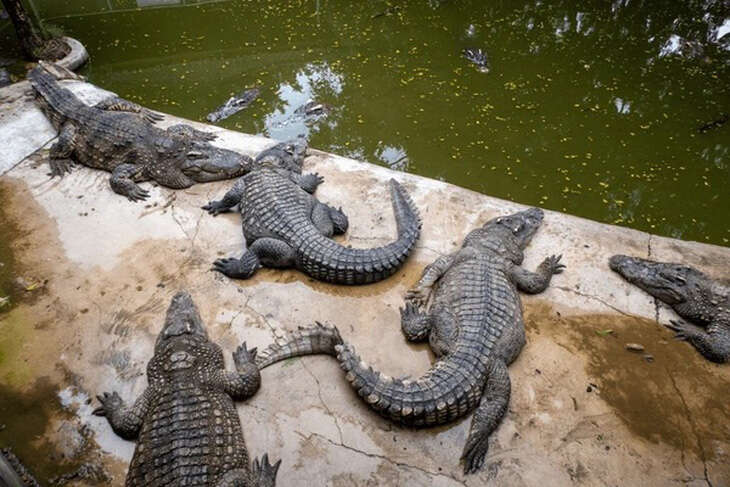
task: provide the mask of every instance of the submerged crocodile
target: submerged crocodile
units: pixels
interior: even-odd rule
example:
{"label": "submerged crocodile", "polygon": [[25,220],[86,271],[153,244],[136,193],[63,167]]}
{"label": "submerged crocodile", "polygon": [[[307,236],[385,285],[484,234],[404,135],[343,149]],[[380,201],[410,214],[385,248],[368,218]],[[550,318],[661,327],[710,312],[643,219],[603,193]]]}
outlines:
{"label": "submerged crocodile", "polygon": [[229,117],[248,107],[260,94],[260,90],[257,88],[252,88],[244,91],[237,95],[230,97],[225,103],[209,114],[206,117],[209,122],[214,123]]}
{"label": "submerged crocodile", "polygon": [[163,130],[153,125],[161,116],[140,106],[117,97],[108,98],[94,106],[88,106],[57,82],[55,74],[76,77],[59,66],[42,64],[30,72],[29,77],[43,111],[60,133],[58,141],[50,148],[51,176],[61,176],[70,171],[74,159],[84,165],[112,172],[110,182],[113,190],[133,201],[146,199],[150,194],[136,183],[153,180],[164,186],[175,189],[187,188],[197,182],[206,182],[232,178],[242,175],[251,168],[252,161],[250,157],[209,144],[216,136],[182,124]]}
{"label": "submerged crocodile", "polygon": [[[407,295],[407,304],[401,311],[402,329],[408,341],[428,341],[437,358],[435,365],[419,379],[393,379],[365,365],[350,345],[343,342],[336,328],[320,325],[304,328],[260,352],[256,362],[260,369],[290,357],[320,353],[336,355],[351,385],[368,405],[385,417],[404,425],[422,427],[449,423],[475,410],[469,434],[462,456],[465,473],[474,473],[482,467],[488,447],[488,439],[507,411],[511,389],[507,366],[517,357],[525,343],[525,332],[518,289],[528,293],[539,293],[546,289],[553,275],[562,272],[564,267],[557,256],[547,257],[533,273],[522,268],[523,251],[543,220],[542,210],[530,209],[509,216],[493,219],[467,235],[460,250],[442,257],[426,267],[418,283]],[[428,313],[421,309],[430,298]]]}
{"label": "submerged crocodile", "polygon": [[225,369],[221,347],[209,341],[197,308],[188,293],[180,292],[173,297],[162,331],[155,342],[154,355],[147,367],[148,387],[132,406],[125,406],[117,393],[105,393],[98,398],[102,405],[93,412],[97,415],[105,416],[118,435],[129,440],[137,439],[137,445],[126,477],[126,487],[143,486],[152,487],[174,485],[219,487],[273,487],[280,462],[270,466],[267,454],[251,468],[238,414],[232,400],[243,400],[253,395],[260,387],[260,373],[254,362],[257,349],[247,350],[245,342],[232,354],[237,372],[230,372]]}
{"label": "submerged crocodile", "polygon": [[420,234],[420,221],[418,212],[407,194],[395,180],[390,180],[390,190],[398,231],[397,240],[385,246],[367,249],[356,249],[342,246],[331,239],[333,235],[346,233],[349,221],[343,212],[319,201],[312,194],[323,180],[318,174],[302,174],[288,162],[272,157],[257,163],[256,169],[239,179],[220,201],[212,201],[202,208],[214,216],[240,204],[243,231],[247,246],[242,258],[227,258],[215,260],[213,269],[232,278],[248,279],[261,267],[287,268],[294,267],[319,280],[337,284],[368,284],[387,278],[401,266],[413,248]]}
{"label": "submerged crocodile", "polygon": [[714,280],[696,269],[682,264],[658,262],[624,255],[615,255],[608,260],[610,267],[628,281],[673,308],[678,315],[694,324],[673,320],[666,327],[676,332],[676,338],[687,341],[708,360],[718,363],[730,362],[730,285]]}
{"label": "submerged crocodile", "polygon": [[464,57],[471,62],[476,65],[479,71],[484,73],[488,73],[490,69],[489,65],[489,61],[487,56],[482,49],[478,48],[467,48],[462,51]]}

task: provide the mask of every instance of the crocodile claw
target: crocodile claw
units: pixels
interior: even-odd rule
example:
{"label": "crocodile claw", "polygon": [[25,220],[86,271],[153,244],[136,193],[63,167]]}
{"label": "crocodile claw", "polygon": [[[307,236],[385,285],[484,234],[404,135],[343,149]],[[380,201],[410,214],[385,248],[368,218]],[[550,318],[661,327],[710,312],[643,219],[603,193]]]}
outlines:
{"label": "crocodile claw", "polygon": [[105,392],[101,395],[97,395],[97,400],[102,404],[91,412],[97,416],[109,416],[110,413],[115,410],[121,408],[122,404],[122,401],[117,392],[109,393]]}
{"label": "crocodile claw", "polygon": [[51,172],[49,174],[52,178],[57,176],[62,177],[67,173],[71,172],[74,165],[74,161],[65,157],[60,159],[50,159],[49,163]]}
{"label": "crocodile claw", "polygon": [[546,264],[553,274],[558,274],[562,273],[566,266],[560,262],[561,258],[562,258],[562,254],[558,255],[553,255],[545,259]]}
{"label": "crocodile claw", "polygon": [[281,464],[281,460],[277,461],[274,465],[269,464],[268,454],[264,454],[260,461],[257,459],[254,460],[252,468],[252,472],[256,487],[273,487],[275,484],[275,479],[279,468]]}
{"label": "crocodile claw", "polygon": [[470,438],[465,447],[461,459],[464,464],[464,475],[474,474],[482,468],[488,451],[488,437],[479,437],[475,438]]}
{"label": "crocodile claw", "polygon": [[215,216],[221,213],[228,212],[229,208],[224,206],[223,201],[211,201],[200,208],[206,211],[211,215]]}
{"label": "crocodile claw", "polygon": [[248,363],[255,363],[257,352],[257,348],[255,347],[251,349],[247,348],[246,342],[243,342],[236,350],[233,354],[234,361],[237,366],[242,366]]}
{"label": "crocodile claw", "polygon": [[136,185],[126,195],[129,200],[133,202],[146,200],[150,196],[149,191],[142,188]]}

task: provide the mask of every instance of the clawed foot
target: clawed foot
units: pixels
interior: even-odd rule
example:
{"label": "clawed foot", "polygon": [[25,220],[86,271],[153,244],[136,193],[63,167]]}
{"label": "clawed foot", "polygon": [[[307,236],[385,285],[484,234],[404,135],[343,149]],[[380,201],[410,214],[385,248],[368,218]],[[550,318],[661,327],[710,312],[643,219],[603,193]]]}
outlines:
{"label": "clawed foot", "polygon": [[246,279],[252,276],[260,266],[257,258],[246,258],[245,254],[241,259],[231,258],[227,258],[217,259],[213,264],[212,271],[219,272],[231,278]]}
{"label": "clawed foot", "polygon": [[404,307],[400,308],[399,309],[401,316],[401,321],[411,320],[421,313],[420,309],[420,305],[413,301],[407,301]]}
{"label": "clawed foot", "polygon": [[273,466],[269,462],[268,455],[264,454],[260,461],[257,459],[254,460],[252,468],[254,483],[257,487],[274,487],[277,473],[281,464],[281,460],[277,461]]}
{"label": "clawed foot", "polygon": [[146,200],[149,196],[149,191],[146,190],[135,184],[125,195],[129,200],[133,202]]}
{"label": "clawed foot", "polygon": [[141,113],[142,117],[147,121],[153,124],[164,119],[164,116],[145,108],[144,107],[141,111]]}
{"label": "clawed foot", "polygon": [[240,368],[246,365],[255,363],[257,352],[257,348],[248,349],[245,341],[239,346],[233,354],[234,363]]}
{"label": "clawed foot", "polygon": [[673,331],[676,332],[674,336],[675,339],[683,341],[687,341],[693,333],[693,326],[683,322],[676,320],[671,320],[669,324],[665,324],[664,326]]}
{"label": "clawed foot", "polygon": [[416,285],[416,286],[407,291],[405,297],[406,300],[412,302],[415,306],[419,307],[425,304],[429,297],[432,288],[420,285]]}
{"label": "clawed foot", "polygon": [[122,400],[116,392],[110,393],[105,392],[101,395],[97,396],[98,401],[101,403],[101,406],[94,409],[92,413],[97,416],[104,416],[108,417],[116,410],[120,409],[123,404]]}
{"label": "clawed foot", "polygon": [[558,274],[562,273],[566,266],[560,262],[562,257],[562,253],[561,255],[553,255],[547,258],[543,261],[543,265],[549,269],[552,274]]}
{"label": "clawed foot", "polygon": [[75,163],[70,159],[50,159],[49,163],[51,171],[49,174],[52,178],[58,176],[63,177],[65,173],[70,173]]}
{"label": "clawed foot", "polygon": [[221,201],[211,201],[200,208],[206,211],[211,215],[215,216],[221,213],[227,212],[231,209],[225,206]]}
{"label": "clawed foot", "polygon": [[474,474],[481,469],[484,463],[486,455],[488,451],[488,437],[470,437],[465,446],[461,459],[464,464],[464,475]]}

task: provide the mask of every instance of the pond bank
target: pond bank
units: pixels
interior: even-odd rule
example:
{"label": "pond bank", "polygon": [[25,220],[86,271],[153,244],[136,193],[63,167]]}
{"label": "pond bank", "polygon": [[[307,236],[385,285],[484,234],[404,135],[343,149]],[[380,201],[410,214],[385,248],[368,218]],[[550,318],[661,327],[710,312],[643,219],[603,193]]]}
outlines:
{"label": "pond bank", "polygon": [[[316,151],[305,162],[305,171],[323,174],[325,182],[316,193],[321,200],[344,208],[351,220],[343,244],[367,248],[390,240],[396,233],[386,183],[391,176],[403,184],[421,210],[424,232],[413,255],[396,275],[376,285],[352,288],[320,284],[295,271],[262,270],[250,281],[233,281],[208,271],[213,259],[242,252],[243,239],[237,214],[211,217],[198,208],[208,200],[221,197],[232,182],[207,183],[179,191],[143,184],[152,194],[147,202],[134,204],[110,191],[107,173],[79,167],[61,180],[48,178],[48,146],[55,133],[18,84],[0,91],[0,97],[13,100],[0,118],[0,142],[7,150],[0,161],[4,213],[17,227],[10,239],[14,259],[31,280],[45,283],[36,298],[13,309],[21,323],[0,314],[0,345],[13,352],[0,366],[0,382],[11,385],[20,405],[24,393],[34,401],[64,405],[64,417],[52,408],[42,413],[45,429],[26,438],[0,431],[0,445],[48,443],[57,447],[68,436],[59,425],[66,421],[72,431],[88,431],[85,445],[76,455],[103,464],[112,478],[109,485],[120,485],[134,445],[116,438],[105,421],[90,414],[97,392],[116,390],[128,401],[145,388],[145,368],[171,296],[179,289],[188,289],[198,304],[212,338],[229,354],[242,341],[261,348],[284,331],[319,320],[336,325],[367,361],[390,376],[421,375],[433,358],[425,346],[406,344],[400,331],[398,307],[406,290],[415,283],[424,266],[459,245],[466,232],[486,220],[524,207],[447,184]],[[547,211],[544,223],[526,252],[526,268],[533,268],[547,255],[561,252],[567,268],[543,295],[523,297],[529,342],[510,370],[513,392],[508,416],[493,436],[485,470],[475,476],[463,478],[458,461],[471,418],[440,428],[416,431],[397,427],[374,414],[353,394],[335,361],[325,356],[290,361],[264,371],[261,391],[238,407],[250,455],[282,458],[279,485],[546,485],[664,485],[675,481],[697,486],[730,484],[730,409],[722,393],[730,388],[730,369],[707,362],[660,326],[676,315],[609,271],[607,259],[616,252],[684,262],[717,277],[727,277],[730,249],[669,239]],[[198,124],[219,135],[218,145],[253,155],[272,143],[268,139]],[[68,82],[69,86],[91,104],[109,94],[86,83]],[[626,342],[640,342],[654,357],[653,363],[623,349]],[[41,457],[26,462],[40,472],[49,471]],[[21,431],[16,418],[2,418],[10,431]],[[161,127],[181,122],[168,115]],[[32,378],[47,377],[34,387]]]}

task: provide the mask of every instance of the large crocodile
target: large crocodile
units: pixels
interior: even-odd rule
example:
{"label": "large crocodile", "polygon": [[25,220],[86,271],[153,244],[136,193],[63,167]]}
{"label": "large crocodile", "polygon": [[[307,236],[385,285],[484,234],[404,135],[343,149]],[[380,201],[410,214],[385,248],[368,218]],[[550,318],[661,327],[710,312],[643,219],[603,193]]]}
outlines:
{"label": "large crocodile", "polygon": [[242,258],[227,258],[215,260],[213,269],[232,278],[248,279],[262,266],[278,268],[294,267],[319,280],[337,284],[368,284],[387,278],[401,266],[417,241],[420,233],[420,221],[417,210],[407,194],[395,180],[390,180],[390,190],[398,231],[397,240],[385,246],[368,249],[356,249],[342,246],[331,239],[333,235],[342,234],[347,230],[348,220],[343,212],[321,202],[311,194],[324,179],[315,174],[301,174],[288,163],[274,157],[257,163],[256,169],[239,179],[220,201],[212,201],[202,208],[214,216],[240,204],[243,231],[247,246]]}
{"label": "large crocodile", "polygon": [[[422,427],[448,423],[475,410],[468,438],[462,454],[465,473],[474,473],[482,467],[488,447],[488,438],[507,411],[511,389],[507,366],[517,357],[525,343],[525,332],[518,289],[528,293],[539,293],[546,289],[553,275],[563,271],[559,256],[547,257],[533,273],[522,268],[523,251],[542,222],[543,214],[540,209],[530,209],[509,216],[493,219],[467,235],[460,250],[442,257],[426,267],[418,283],[407,295],[407,304],[401,311],[402,329],[408,341],[428,341],[437,358],[436,364],[422,376],[414,380],[393,379],[367,366],[355,352],[352,346],[343,342],[336,328],[319,325],[302,329],[261,352],[256,362],[260,369],[289,357],[319,353],[336,355],[349,383],[369,406],[385,417],[404,425]],[[420,309],[430,299],[428,314]]]}
{"label": "large crocodile", "polygon": [[148,387],[130,408],[125,406],[117,393],[98,395],[101,406],[93,413],[106,417],[116,433],[126,439],[138,439],[126,480],[126,487],[143,486],[152,487],[174,485],[219,487],[273,487],[280,461],[272,466],[265,455],[250,466],[239,418],[233,402],[251,397],[260,387],[260,373],[254,362],[257,349],[247,350],[245,342],[233,354],[236,372],[226,371],[221,347],[209,341],[199,313],[189,294],[180,291],[172,299],[163,328],[156,341],[153,357],[147,367]]}
{"label": "large crocodile", "polygon": [[232,178],[242,175],[251,168],[251,157],[213,146],[208,142],[216,137],[183,124],[163,130],[153,124],[163,117],[140,106],[117,97],[110,97],[94,106],[86,105],[69,90],[60,86],[56,76],[76,76],[55,65],[41,64],[30,72],[29,77],[42,110],[60,132],[58,141],[50,148],[51,176],[61,176],[70,170],[74,159],[87,166],[112,172],[110,184],[114,191],[134,201],[146,199],[150,194],[136,183],[152,179],[161,185],[176,189],[186,188],[196,183]]}
{"label": "large crocodile", "polygon": [[676,263],[655,262],[650,260],[622,255],[615,255],[608,260],[611,268],[629,282],[672,307],[678,315],[694,324],[673,320],[666,327],[676,332],[676,338],[687,341],[693,346],[707,359],[713,362],[724,363],[730,361],[730,285],[712,279],[703,273],[691,267]]}

